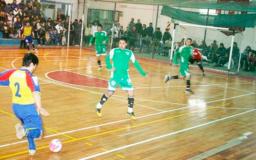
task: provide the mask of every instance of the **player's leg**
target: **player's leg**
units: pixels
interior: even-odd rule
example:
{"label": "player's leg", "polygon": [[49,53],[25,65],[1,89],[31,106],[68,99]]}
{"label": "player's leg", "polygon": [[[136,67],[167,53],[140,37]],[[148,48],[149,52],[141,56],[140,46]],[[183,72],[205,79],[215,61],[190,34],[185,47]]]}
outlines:
{"label": "player's leg", "polygon": [[36,152],[36,148],[35,139],[40,137],[42,135],[42,131],[38,129],[32,129],[31,131],[30,129],[27,133],[28,146],[29,152],[30,155],[34,155]]}
{"label": "player's leg", "polygon": [[13,106],[13,110],[18,119],[20,119],[22,123],[23,124],[17,125],[15,127],[17,132],[17,136],[18,138],[22,138],[25,136],[27,137],[28,141],[28,146],[29,154],[31,155],[35,154],[36,150],[36,146],[34,140],[42,135],[43,130],[42,125],[42,120],[38,113],[37,114],[36,106],[34,105],[20,105],[14,104]]}
{"label": "player's leg", "polygon": [[36,152],[36,148],[35,139],[37,139],[41,137],[43,132],[42,125],[42,120],[40,116],[35,113],[32,113],[32,115],[28,116],[24,119],[24,127],[26,131],[26,134],[28,142],[28,147],[29,153],[30,155],[34,155]]}
{"label": "player's leg", "polygon": [[134,103],[135,99],[134,98],[134,94],[133,90],[128,90],[128,110],[127,114],[133,119],[135,119],[134,108]]}
{"label": "player's leg", "polygon": [[102,68],[101,59],[101,55],[98,54],[97,57],[98,70],[101,70]]}
{"label": "player's leg", "polygon": [[[175,79],[179,79],[180,78],[179,75],[174,75],[166,74],[164,78],[164,82],[166,83],[170,80]],[[180,69],[181,71],[181,66]]]}
{"label": "player's leg", "polygon": [[166,83],[170,80],[175,79],[179,79],[179,75],[172,75],[166,74],[164,78],[164,82]]}
{"label": "player's leg", "polygon": [[99,102],[97,103],[96,108],[96,112],[99,117],[103,116],[102,115],[101,110],[103,106],[107,101],[114,93],[116,89],[117,85],[117,83],[115,79],[113,78],[111,78],[108,83],[108,88],[107,92],[102,95]]}
{"label": "player's leg", "polygon": [[204,69],[202,63],[202,61],[198,61],[197,64],[201,71],[202,71],[202,75],[205,76]]}
{"label": "player's leg", "polygon": [[191,82],[190,78],[191,80],[191,75],[189,71],[190,70],[185,70],[185,76],[186,84],[186,88],[185,92],[188,93],[193,93],[193,91],[191,89]]}
{"label": "player's leg", "polygon": [[96,54],[97,60],[98,70],[101,70],[101,66],[102,68],[101,63],[101,51],[102,53],[101,49],[102,50],[100,45],[95,45]]}
{"label": "player's leg", "polygon": [[102,115],[102,112],[101,111],[103,106],[107,101],[114,93],[116,91],[112,90],[108,90],[107,92],[102,95],[99,102],[97,103],[96,108],[96,112],[99,117],[103,116]]}
{"label": "player's leg", "polygon": [[102,70],[101,56],[107,55],[106,54],[106,46],[104,45],[96,45],[96,49],[97,63],[99,68],[98,69],[98,70]]}
{"label": "player's leg", "polygon": [[20,111],[20,106],[16,104],[13,104],[12,108],[13,110],[13,112],[15,115],[20,121],[20,123],[16,124],[15,127],[16,133],[16,137],[19,139],[23,139],[25,137],[26,133],[23,125],[24,125],[23,117],[23,113],[21,109]]}
{"label": "player's leg", "polygon": [[134,108],[134,91],[133,86],[131,82],[131,80],[129,74],[125,74],[122,76],[122,80],[120,80],[119,84],[121,89],[127,91],[128,95],[128,109],[127,114],[131,117],[129,118],[135,119]]}

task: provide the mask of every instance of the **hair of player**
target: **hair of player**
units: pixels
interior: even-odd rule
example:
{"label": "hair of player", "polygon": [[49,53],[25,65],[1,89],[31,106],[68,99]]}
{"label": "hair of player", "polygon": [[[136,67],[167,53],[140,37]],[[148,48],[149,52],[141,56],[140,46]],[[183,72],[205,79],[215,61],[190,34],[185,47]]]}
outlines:
{"label": "hair of player", "polygon": [[122,40],[126,42],[127,44],[128,41],[126,37],[122,37],[118,40],[121,41]]}
{"label": "hair of player", "polygon": [[32,62],[34,65],[38,65],[39,64],[39,60],[37,56],[35,54],[31,53],[26,53],[23,58],[22,66],[28,67]]}
{"label": "hair of player", "polygon": [[102,24],[98,24],[97,26],[103,28]]}
{"label": "hair of player", "polygon": [[192,41],[192,38],[188,38],[186,39]]}

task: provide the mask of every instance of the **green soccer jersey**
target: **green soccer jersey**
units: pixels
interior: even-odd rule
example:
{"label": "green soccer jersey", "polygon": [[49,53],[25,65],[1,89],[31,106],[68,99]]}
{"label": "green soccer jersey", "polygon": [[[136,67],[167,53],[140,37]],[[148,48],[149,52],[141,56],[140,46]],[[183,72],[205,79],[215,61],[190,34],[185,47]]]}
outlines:
{"label": "green soccer jersey", "polygon": [[[111,90],[115,90],[115,88],[119,86],[120,87],[125,90],[129,90],[133,89],[132,83],[131,82],[130,77],[128,73],[129,69],[129,65],[130,61],[132,62],[137,70],[142,76],[146,76],[146,74],[142,68],[139,63],[136,59],[132,51],[127,49],[115,48],[110,51],[106,58],[106,65],[107,69],[113,69],[112,74],[111,72],[111,77],[109,81],[109,85],[108,89]],[[112,64],[111,62],[112,60]]]}
{"label": "green soccer jersey", "polygon": [[95,45],[106,45],[108,40],[108,37],[106,32],[104,31],[100,31],[102,32],[94,32],[92,39],[90,41],[91,44],[93,42],[93,38],[95,38]]}
{"label": "green soccer jersey", "polygon": [[185,46],[180,47],[176,53],[174,54],[173,63],[176,64],[180,63],[180,71],[179,69],[181,76],[186,76],[189,72],[189,61],[192,56],[193,51],[193,47],[191,46],[187,46],[183,45]]}
{"label": "green soccer jersey", "polygon": [[[129,70],[129,62],[131,61],[134,65],[135,67],[142,76],[143,76],[146,74],[142,68],[141,67],[139,63],[136,59],[132,51],[127,49],[113,48],[115,49],[112,49],[106,58],[106,64],[108,69],[112,69],[114,66],[114,72],[117,73],[121,73],[126,74]],[[111,63],[112,60],[112,65]]]}
{"label": "green soccer jersey", "polygon": [[179,61],[181,65],[182,64],[188,65],[189,63],[189,61],[192,56],[193,51],[193,47],[191,46],[183,46],[181,47],[180,47],[176,53],[175,52],[173,60],[174,64],[178,64],[178,60]]}

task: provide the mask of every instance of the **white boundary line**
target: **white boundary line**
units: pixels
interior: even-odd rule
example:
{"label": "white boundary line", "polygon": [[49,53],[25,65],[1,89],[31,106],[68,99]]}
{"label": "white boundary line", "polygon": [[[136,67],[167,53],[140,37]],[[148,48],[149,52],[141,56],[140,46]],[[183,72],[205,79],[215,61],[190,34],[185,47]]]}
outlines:
{"label": "white boundary line", "polygon": [[[49,135],[44,138],[47,138],[52,137],[65,134],[72,133],[84,130],[86,130],[103,126],[115,124],[120,123],[131,120],[129,119],[126,119],[117,121],[111,122],[109,122],[99,125],[82,128],[78,128],[80,129],[73,130],[62,132],[60,132],[56,134]],[[137,119],[148,117],[165,113],[170,112],[176,111],[178,110],[187,109],[187,107],[184,107],[180,108],[169,110],[164,111],[152,114],[150,114],[143,116],[137,117]],[[251,94],[246,94],[233,97],[225,98],[212,101],[206,103],[212,103],[214,102],[227,100],[241,97],[251,95],[256,93],[249,93]],[[0,148],[1,148],[13,145],[20,144],[25,142],[27,141],[20,141],[12,143],[1,145],[0,144]],[[71,86],[67,86],[60,84],[55,83],[53,84],[60,85],[66,87],[75,89],[85,91],[89,92],[88,91],[90,90],[86,90],[84,89]],[[94,93],[98,94],[100,93],[94,92]],[[50,82],[46,80],[45,80],[43,81]],[[51,80],[50,83],[52,83]],[[94,91],[89,91],[92,92]],[[186,104],[181,104],[184,105]]]}
{"label": "white boundary line", "polygon": [[88,157],[81,158],[78,160],[87,160],[93,158],[94,158],[108,154],[114,152],[122,150],[133,147],[139,145],[147,143],[171,136],[172,136],[189,131],[195,129],[203,127],[210,125],[233,118],[249,113],[256,111],[256,109],[252,109],[252,110],[247,111],[236,114],[222,118],[218,119],[205,123],[191,127],[182,129],[177,131],[172,132],[155,137],[151,138],[141,141],[127,145],[119,147],[109,150],[95,154],[87,156]]}
{"label": "white boundary line", "polygon": [[[45,138],[49,138],[63,135],[68,134],[75,133],[80,131],[84,131],[87,130],[101,127],[111,125],[117,124],[125,122],[130,121],[130,119],[124,119],[115,121],[109,122],[107,122],[102,124],[91,126],[80,128],[73,130],[66,131],[62,132],[57,132],[59,133],[49,135],[44,137]],[[181,110],[190,109],[187,107],[183,107],[179,108],[168,110],[163,111],[155,113],[142,116],[136,117],[137,120],[140,119],[146,118],[154,116],[163,114],[177,111]],[[0,148],[8,147],[11,146],[24,143],[28,141],[25,140],[24,141],[12,142],[13,143],[4,144],[0,145]],[[230,109],[228,108],[222,108],[225,109]],[[221,107],[218,108],[222,109]]]}
{"label": "white boundary line", "polygon": [[[65,87],[79,90],[84,91],[91,93],[100,95],[102,94],[101,92],[97,92],[83,88],[77,87],[76,85],[72,85],[64,82],[60,82],[50,78],[49,76],[48,78],[47,72],[45,75],[47,79],[50,79],[46,81],[49,82],[49,81],[56,85],[62,86]],[[182,103],[177,103],[166,101],[161,101],[146,99],[140,99],[136,98],[137,101],[148,101],[150,102],[165,103],[177,105],[186,105]],[[122,98],[123,98],[123,96],[114,95],[111,97]],[[101,89],[107,89],[105,88],[95,87]],[[46,80],[42,79],[40,79],[44,81]]]}

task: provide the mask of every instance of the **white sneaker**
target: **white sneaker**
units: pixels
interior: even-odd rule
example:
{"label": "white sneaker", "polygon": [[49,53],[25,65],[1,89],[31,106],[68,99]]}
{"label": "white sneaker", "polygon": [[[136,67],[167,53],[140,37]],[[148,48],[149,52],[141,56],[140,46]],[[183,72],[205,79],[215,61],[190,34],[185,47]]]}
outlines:
{"label": "white sneaker", "polygon": [[103,116],[102,115],[101,110],[102,106],[99,102],[96,106],[96,112],[99,117]]}
{"label": "white sneaker", "polygon": [[165,75],[164,80],[165,84],[166,83],[170,80],[170,76],[169,75]]}
{"label": "white sneaker", "polygon": [[190,89],[186,89],[185,92],[187,94],[194,94],[194,92]]}
{"label": "white sneaker", "polygon": [[98,71],[102,71],[102,67],[100,67],[99,66]]}
{"label": "white sneaker", "polygon": [[24,127],[19,123],[15,125],[16,133],[16,137],[19,139],[21,139],[26,135]]}
{"label": "white sneaker", "polygon": [[37,150],[29,150],[29,155],[33,156],[34,154],[35,156],[36,151]]}

